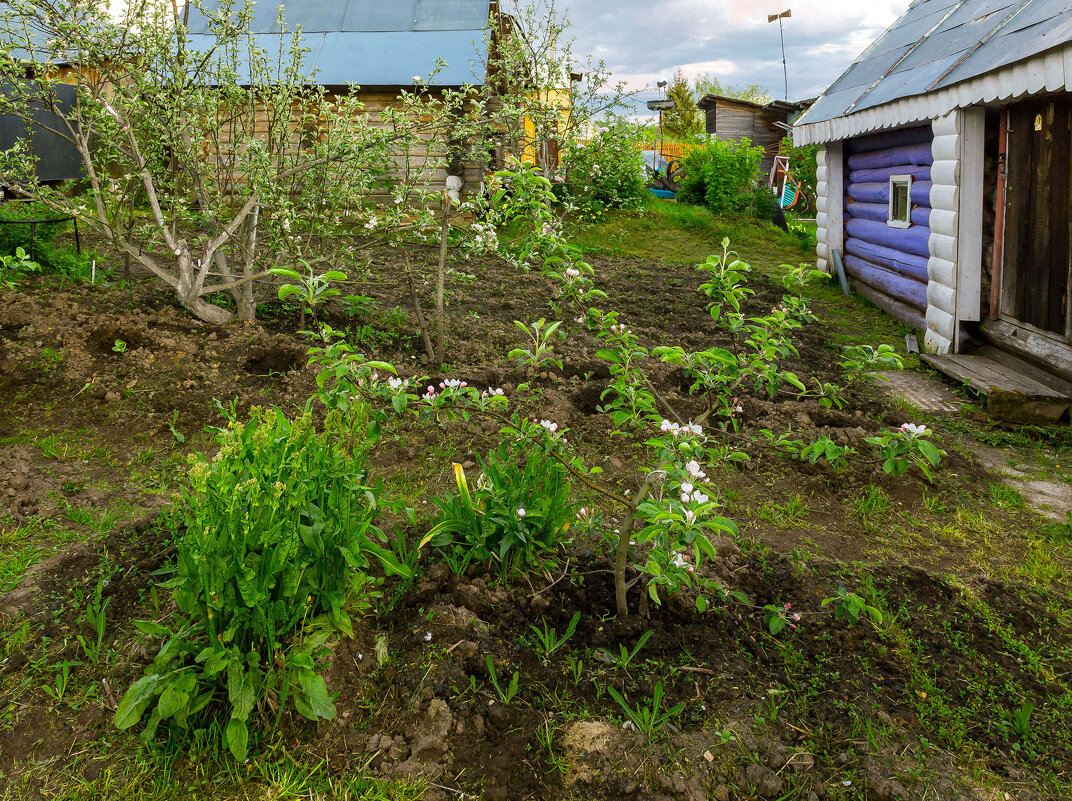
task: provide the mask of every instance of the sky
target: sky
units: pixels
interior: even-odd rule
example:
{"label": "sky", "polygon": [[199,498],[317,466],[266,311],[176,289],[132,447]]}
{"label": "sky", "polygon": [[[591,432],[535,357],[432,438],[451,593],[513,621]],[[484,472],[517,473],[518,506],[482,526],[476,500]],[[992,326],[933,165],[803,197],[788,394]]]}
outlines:
{"label": "sky", "polygon": [[723,85],[760,83],[778,100],[785,96],[778,23],[768,23],[767,16],[791,9],[792,17],[783,20],[790,100],[813,98],[834,81],[873,40],[909,6],[908,0],[567,0],[576,53],[589,54],[604,61],[613,75],[633,89],[652,88],[638,96],[642,100],[656,98],[655,82],[670,79],[679,67],[690,79],[703,71],[717,76]]}

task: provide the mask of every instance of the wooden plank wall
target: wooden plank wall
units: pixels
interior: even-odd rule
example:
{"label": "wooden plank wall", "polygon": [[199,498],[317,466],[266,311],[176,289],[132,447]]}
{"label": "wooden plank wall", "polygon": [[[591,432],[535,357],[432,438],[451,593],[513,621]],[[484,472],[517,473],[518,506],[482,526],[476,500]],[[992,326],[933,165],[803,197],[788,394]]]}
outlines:
{"label": "wooden plank wall", "polygon": [[[844,206],[845,230],[845,267],[860,293],[895,317],[923,330],[927,304],[931,175],[931,128],[927,126],[882,133],[850,140],[845,143],[846,171]],[[913,176],[911,226],[903,229],[887,227],[890,175],[909,174]]]}
{"label": "wooden plank wall", "polygon": [[780,141],[787,133],[773,124],[775,120],[785,122],[787,114],[753,106],[749,104],[739,104],[719,99],[707,113],[707,131],[717,139],[737,141],[747,137],[753,144],[764,148],[766,152],[761,164],[761,176],[769,175]]}
{"label": "wooden plank wall", "polygon": [[[408,153],[398,151],[391,156],[399,175],[404,171],[408,160],[410,171],[429,169],[428,183],[433,191],[440,192],[446,188],[447,173],[444,166],[430,164],[443,158],[443,150],[430,141],[430,137],[423,137],[423,142]],[[359,97],[364,106],[363,112],[374,126],[384,125],[384,113],[386,109],[401,106],[398,97],[399,91],[361,91]],[[463,193],[477,191],[483,178],[483,169],[478,164],[465,164]],[[208,144],[205,148],[205,156],[218,162],[224,170],[231,156],[226,149],[230,137],[222,125],[219,135],[221,152],[214,154]],[[255,129],[259,134],[268,135],[268,117],[264,107],[257,107],[255,112],[257,116]],[[303,138],[316,135],[316,130],[302,131],[294,130],[289,145],[299,149]],[[389,202],[393,199],[387,193],[373,197],[378,202]]]}

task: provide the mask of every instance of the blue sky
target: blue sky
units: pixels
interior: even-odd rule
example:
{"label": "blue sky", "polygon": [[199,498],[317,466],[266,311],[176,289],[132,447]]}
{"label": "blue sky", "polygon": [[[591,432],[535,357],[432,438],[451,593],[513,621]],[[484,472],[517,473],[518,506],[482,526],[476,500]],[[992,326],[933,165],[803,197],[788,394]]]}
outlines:
{"label": "blue sky", "polygon": [[[591,1],[571,0],[568,11],[577,52],[603,59],[613,75],[637,90],[671,78],[678,67],[691,77],[704,71],[714,74],[725,84],[761,83],[779,100],[784,94],[778,23],[768,24],[767,15],[791,9],[792,17],[784,21],[790,100],[814,97],[841,74],[858,54],[909,6],[910,0],[687,0],[601,0]],[[655,91],[642,93],[641,98],[656,97]]]}

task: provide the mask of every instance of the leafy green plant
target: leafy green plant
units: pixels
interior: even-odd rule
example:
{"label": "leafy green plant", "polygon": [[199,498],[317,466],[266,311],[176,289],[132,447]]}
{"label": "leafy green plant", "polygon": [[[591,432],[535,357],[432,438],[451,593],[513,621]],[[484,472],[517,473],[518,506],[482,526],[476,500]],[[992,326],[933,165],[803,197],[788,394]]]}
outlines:
{"label": "leafy green plant", "polygon": [[878,371],[899,371],[903,369],[903,359],[889,344],[881,344],[876,347],[866,345],[846,346],[843,350],[843,355],[840,365],[850,387],[854,387],[865,381],[889,380]]}
{"label": "leafy green plant", "polygon": [[169,521],[178,534],[176,574],[167,584],[177,609],[172,627],[140,621],[138,628],[165,641],[146,675],[127,689],[114,717],[119,729],[130,728],[152,709],[141,736],[148,742],[165,721],[185,731],[199,714],[224,714],[223,740],[235,759],[244,760],[253,712],[275,710],[277,722],[289,706],[308,719],[335,718],[335,707],[315,663],[326,653],[325,644],[337,632],[353,636],[349,610],[365,610],[377,596],[376,581],[367,572],[372,556],[388,574],[404,575],[406,570],[381,543],[385,538],[373,524],[381,505],[382,485],[369,482],[365,461],[373,440],[345,455],[329,436],[316,431],[309,413],[290,421],[280,410],[253,409],[245,424],[232,419],[218,437],[220,446],[215,458],[193,457],[188,491]]}
{"label": "leafy green plant", "polygon": [[25,250],[21,247],[16,247],[13,253],[6,255],[0,255],[0,283],[10,288],[15,288],[20,280],[28,274],[40,271],[40,265],[36,262],[30,260]]}
{"label": "leafy green plant", "polygon": [[508,358],[516,359],[519,365],[535,367],[556,367],[562,370],[562,361],[554,357],[554,346],[553,339],[557,337],[564,338],[558,332],[562,321],[553,322],[549,324],[542,318],[530,326],[516,320],[514,324],[527,335],[530,341],[530,348],[515,348],[508,353]]}
{"label": "leafy green plant", "polygon": [[100,577],[93,592],[88,600],[80,620],[84,624],[88,624],[91,630],[91,636],[75,635],[89,661],[95,666],[99,666],[107,624],[106,617],[106,610],[112,598],[102,598],[104,586],[104,578]]}
{"label": "leafy green plant", "polygon": [[346,274],[340,271],[330,270],[320,274],[315,274],[311,265],[303,259],[298,260],[308,269],[305,275],[289,268],[276,267],[269,270],[270,274],[290,279],[296,283],[284,284],[277,289],[279,300],[283,301],[295,295],[301,305],[300,327],[305,328],[305,317],[307,310],[317,321],[317,310],[331,298],[341,295],[340,290],[333,286],[334,282],[347,280]]}
{"label": "leafy green plant", "polygon": [[560,168],[561,180],[554,183],[553,190],[557,199],[574,207],[582,217],[589,220],[601,217],[606,210],[616,208],[631,208],[639,205],[646,195],[643,153],[635,144],[639,139],[637,126],[625,120],[614,117],[588,141],[570,143],[563,149]]}
{"label": "leafy green plant", "polygon": [[772,635],[777,635],[787,627],[795,630],[800,620],[799,613],[792,612],[790,602],[783,605],[768,604],[763,607],[763,624]]}
{"label": "leafy green plant", "polygon": [[628,649],[624,644],[618,643],[619,652],[615,654],[606,649],[599,649],[599,652],[604,655],[607,661],[611,663],[618,669],[625,670],[651,637],[653,633],[651,630],[647,630],[641,635],[636,644],[632,649]]}
{"label": "leafy green plant", "polygon": [[486,665],[489,676],[498,698],[503,705],[508,706],[517,694],[519,683],[519,671],[514,671],[511,679],[505,690],[501,687],[492,658],[490,655],[486,657]]}
{"label": "leafy green plant", "polygon": [[52,685],[44,685],[42,689],[57,702],[64,700],[71,676],[71,668],[83,664],[79,661],[64,661],[55,665],[54,681]]}
{"label": "leafy green plant", "polygon": [[116,339],[113,346],[111,350],[116,353],[120,353],[121,354],[126,352],[128,348],[127,344],[124,340],[120,339]]}
{"label": "leafy green plant", "polygon": [[434,498],[441,511],[441,518],[424,539],[443,550],[455,571],[462,572],[470,563],[490,560],[497,563],[502,577],[541,568],[560,547],[572,520],[574,507],[570,500],[570,484],[563,466],[536,447],[520,452],[504,441],[481,462],[481,475],[471,490],[461,465],[454,465],[457,493]]}
{"label": "leafy green plant", "polygon": [[542,620],[542,629],[530,624],[530,628],[536,637],[537,653],[541,661],[544,665],[548,664],[551,655],[562,647],[574,634],[581,616],[580,612],[576,612],[571,619],[566,629],[561,636],[558,636],[556,629],[548,624],[547,619]]}
{"label": "leafy green plant", "polygon": [[716,214],[740,212],[748,208],[752,201],[764,148],[753,144],[747,137],[736,141],[711,140],[703,147],[696,147],[689,151],[683,162],[686,175],[678,195],[678,201],[700,205],[705,205]]}
{"label": "leafy green plant", "polygon": [[659,734],[666,725],[684,710],[684,703],[677,704],[663,711],[664,692],[662,682],[657,682],[655,686],[651,700],[648,704],[640,703],[635,707],[631,706],[617,690],[608,685],[607,691],[621,708],[632,725],[649,739]]}
{"label": "leafy green plant", "polygon": [[846,591],[845,586],[839,586],[835,596],[827,598],[822,601],[823,606],[833,604],[836,618],[840,620],[844,619],[855,625],[862,615],[866,615],[876,624],[881,624],[883,620],[882,612],[878,609],[869,605],[862,597],[855,593]]}
{"label": "leafy green plant", "polygon": [[924,426],[907,423],[892,431],[886,430],[874,437],[868,437],[865,441],[879,451],[883,469],[887,473],[895,477],[900,475],[912,466],[916,466],[930,482],[934,483],[932,469],[937,467],[945,452],[937,448],[929,439],[932,432]]}

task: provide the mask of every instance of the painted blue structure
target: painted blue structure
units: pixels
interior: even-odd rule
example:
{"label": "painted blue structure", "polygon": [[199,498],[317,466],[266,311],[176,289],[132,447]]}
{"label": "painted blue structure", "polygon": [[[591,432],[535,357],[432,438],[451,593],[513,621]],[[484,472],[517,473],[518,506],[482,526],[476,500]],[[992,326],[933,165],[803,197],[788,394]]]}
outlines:
{"label": "painted blue structure", "polygon": [[[846,271],[855,281],[859,292],[880,307],[913,326],[922,328],[927,304],[927,275],[930,205],[931,130],[926,126],[853,139],[846,143],[844,212],[845,248],[844,264]],[[887,223],[890,194],[890,178],[896,175],[912,175],[910,225],[906,228],[889,227]]]}
{"label": "painted blue structure", "polygon": [[[256,5],[249,29],[269,53],[279,48],[281,27],[278,18],[281,12],[285,31],[293,31],[300,25],[303,46],[309,49],[304,66],[315,74],[316,84],[331,87],[360,85],[363,89],[412,85],[414,76],[424,79],[436,71],[429,84],[437,88],[482,84],[486,76],[486,36],[491,0],[343,0],[334,3],[321,0],[286,0],[281,3],[264,0]],[[207,50],[215,43],[205,16],[192,9],[188,23],[191,45]],[[217,6],[210,3],[204,9],[210,15]]]}

